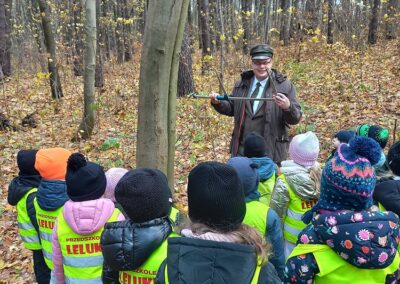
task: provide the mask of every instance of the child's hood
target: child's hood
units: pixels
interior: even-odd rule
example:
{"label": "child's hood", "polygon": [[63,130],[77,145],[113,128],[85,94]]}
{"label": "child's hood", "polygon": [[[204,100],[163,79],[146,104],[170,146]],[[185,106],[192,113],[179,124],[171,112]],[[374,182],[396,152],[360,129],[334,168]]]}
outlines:
{"label": "child's hood", "polygon": [[270,178],[274,173],[277,174],[277,166],[273,161],[273,160],[267,157],[262,157],[256,158],[250,158],[251,160],[259,166],[257,170],[259,174],[260,178],[260,181],[264,181]]}
{"label": "child's hood", "polygon": [[296,193],[301,199],[306,200],[318,198],[319,194],[319,191],[316,187],[316,182],[319,184],[319,180],[315,182],[311,177],[310,173],[308,169],[290,160],[286,161],[283,161],[280,169],[282,174],[284,174],[287,182],[291,189],[295,191]]}
{"label": "child's hood", "polygon": [[66,221],[73,231],[81,235],[86,235],[91,234],[97,231],[103,227],[113,213],[114,211],[114,204],[110,199],[99,198],[101,199],[86,201],[78,202],[74,202],[70,200],[65,203],[63,211],[63,215]]}
{"label": "child's hood", "polygon": [[312,222],[312,226],[308,226],[299,236],[299,243],[323,243],[330,247],[347,262],[359,268],[384,268],[390,265],[394,259],[397,251],[399,239],[399,219],[397,215],[391,212],[375,212],[363,211],[359,212],[349,211],[334,213],[317,215]]}

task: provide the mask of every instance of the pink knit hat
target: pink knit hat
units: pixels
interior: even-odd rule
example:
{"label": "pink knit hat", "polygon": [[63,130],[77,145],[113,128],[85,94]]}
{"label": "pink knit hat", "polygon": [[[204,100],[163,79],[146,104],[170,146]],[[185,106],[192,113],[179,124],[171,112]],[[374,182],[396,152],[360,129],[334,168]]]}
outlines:
{"label": "pink knit hat", "polygon": [[296,163],[305,167],[313,165],[317,160],[319,152],[319,141],[317,137],[313,132],[310,131],[303,134],[296,135],[292,140],[289,146],[289,153],[292,160]]}
{"label": "pink knit hat", "polygon": [[103,197],[111,200],[115,203],[116,202],[115,197],[114,195],[116,186],[121,178],[128,172],[128,170],[123,168],[110,168],[105,174],[107,182],[106,189],[104,194]]}

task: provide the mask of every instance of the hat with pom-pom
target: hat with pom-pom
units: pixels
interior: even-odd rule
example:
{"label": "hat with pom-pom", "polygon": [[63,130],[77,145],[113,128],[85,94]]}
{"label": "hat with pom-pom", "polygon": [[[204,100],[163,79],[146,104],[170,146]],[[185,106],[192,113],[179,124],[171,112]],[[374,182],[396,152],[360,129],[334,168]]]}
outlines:
{"label": "hat with pom-pom", "polygon": [[115,189],[118,183],[121,179],[128,171],[127,169],[121,168],[109,168],[111,169],[107,170],[105,174],[107,182],[106,189],[103,197],[111,200],[115,203],[116,202],[115,197]]}
{"label": "hat with pom-pom", "polygon": [[338,149],[333,158],[329,160],[326,164],[321,177],[321,191],[319,199],[316,205],[309,211],[303,215],[303,220],[306,224],[310,222],[313,214],[320,209],[329,210],[346,210],[359,211],[364,210],[372,206],[372,196],[376,180],[376,176],[373,166],[379,161],[381,153],[381,149],[378,143],[370,138],[357,136],[350,140],[349,144],[340,144]]}
{"label": "hat with pom-pom", "polygon": [[78,153],[73,153],[69,158],[67,164],[66,182],[67,188],[67,193],[69,197],[72,201],[78,202],[98,199],[104,194],[107,182],[103,168],[99,165],[95,163],[88,162],[82,154]]}

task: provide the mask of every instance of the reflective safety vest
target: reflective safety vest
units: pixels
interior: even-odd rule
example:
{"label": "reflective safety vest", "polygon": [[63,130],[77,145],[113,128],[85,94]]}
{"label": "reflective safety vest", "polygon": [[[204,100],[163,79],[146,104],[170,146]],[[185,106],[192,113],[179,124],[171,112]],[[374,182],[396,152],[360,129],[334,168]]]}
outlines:
{"label": "reflective safety vest", "polygon": [[379,202],[378,201],[378,206],[380,211],[382,212],[389,211],[385,209],[383,205]]}
{"label": "reflective safety vest", "polygon": [[264,237],[266,233],[267,225],[267,218],[269,207],[266,205],[258,201],[254,200],[246,203],[246,214],[243,223],[255,229]]}
{"label": "reflective safety vest", "polygon": [[399,268],[400,260],[399,253],[397,252],[393,262],[388,267],[380,269],[361,269],[348,263],[337,254],[331,248],[326,245],[314,244],[298,244],[292,252],[289,258],[300,255],[310,253],[314,255],[319,269],[319,273],[315,275],[313,283],[334,284],[341,283],[364,284],[366,283],[371,284],[380,284],[385,283],[386,276],[394,273]]}
{"label": "reflective safety vest", "polygon": [[[261,266],[257,265],[251,282],[248,284],[258,284],[259,274],[260,274]],[[167,265],[165,265],[164,273],[165,277],[164,276],[165,282],[165,284],[169,284],[168,273]],[[131,284],[135,284],[137,283],[133,283]]]}
{"label": "reflective safety vest", "polygon": [[38,250],[42,249],[40,241],[39,235],[30,218],[27,209],[27,200],[29,195],[35,192],[37,192],[37,188],[32,188],[23,196],[17,204],[17,217],[19,232],[21,236],[24,245],[27,249],[34,250]]}
{"label": "reflective safety vest", "polygon": [[[57,228],[57,234],[63,260],[63,267],[65,282],[71,284],[85,283],[89,284],[93,283],[102,283],[101,277],[103,268],[103,257],[100,242],[101,235],[104,229],[104,227],[93,233],[84,236],[73,231],[66,221],[62,213],[58,215]],[[110,222],[114,222],[118,220],[118,215],[122,213],[118,209],[114,209],[114,211],[107,221]]]}
{"label": "reflective safety vest", "polygon": [[42,249],[45,261],[48,267],[53,271],[52,252],[52,231],[57,217],[62,210],[63,206],[53,211],[48,211],[41,209],[37,202],[36,197],[34,200],[34,204],[36,212],[36,216],[39,228],[39,234],[42,246]]}
{"label": "reflective safety vest", "polygon": [[167,252],[168,238],[173,237],[178,237],[178,235],[172,232],[167,239],[165,239],[162,243],[150,256],[140,267],[132,271],[119,271],[119,282],[122,284],[153,284],[157,274],[157,272],[160,267],[162,263],[167,257]]}
{"label": "reflective safety vest", "polygon": [[268,206],[270,205],[270,202],[271,198],[275,183],[276,183],[276,175],[274,172],[273,175],[268,179],[264,181],[260,181],[258,187],[258,191],[260,194],[260,196],[259,201],[263,203]]}
{"label": "reflective safety vest", "polygon": [[289,201],[287,211],[284,222],[284,236],[286,240],[292,243],[296,243],[298,238],[299,233],[307,226],[301,219],[304,213],[310,210],[316,203],[318,199],[306,200],[302,200],[292,189],[287,182],[285,176],[282,174],[279,178],[285,183],[288,189],[289,197]]}
{"label": "reflective safety vest", "polygon": [[173,207],[171,207],[171,210],[169,216],[170,221],[171,221],[173,226],[175,226],[179,224],[180,222],[180,218],[181,218],[179,210]]}

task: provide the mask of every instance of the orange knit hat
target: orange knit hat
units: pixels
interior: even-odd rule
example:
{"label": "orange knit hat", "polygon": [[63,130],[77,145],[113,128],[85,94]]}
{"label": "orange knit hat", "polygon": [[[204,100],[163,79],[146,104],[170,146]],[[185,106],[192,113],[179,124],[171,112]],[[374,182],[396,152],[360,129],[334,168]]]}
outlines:
{"label": "orange knit hat", "polygon": [[35,167],[40,174],[42,178],[52,180],[65,180],[66,171],[67,165],[67,161],[72,152],[63,148],[49,148],[47,149],[43,149],[39,150],[36,154],[36,158]]}

